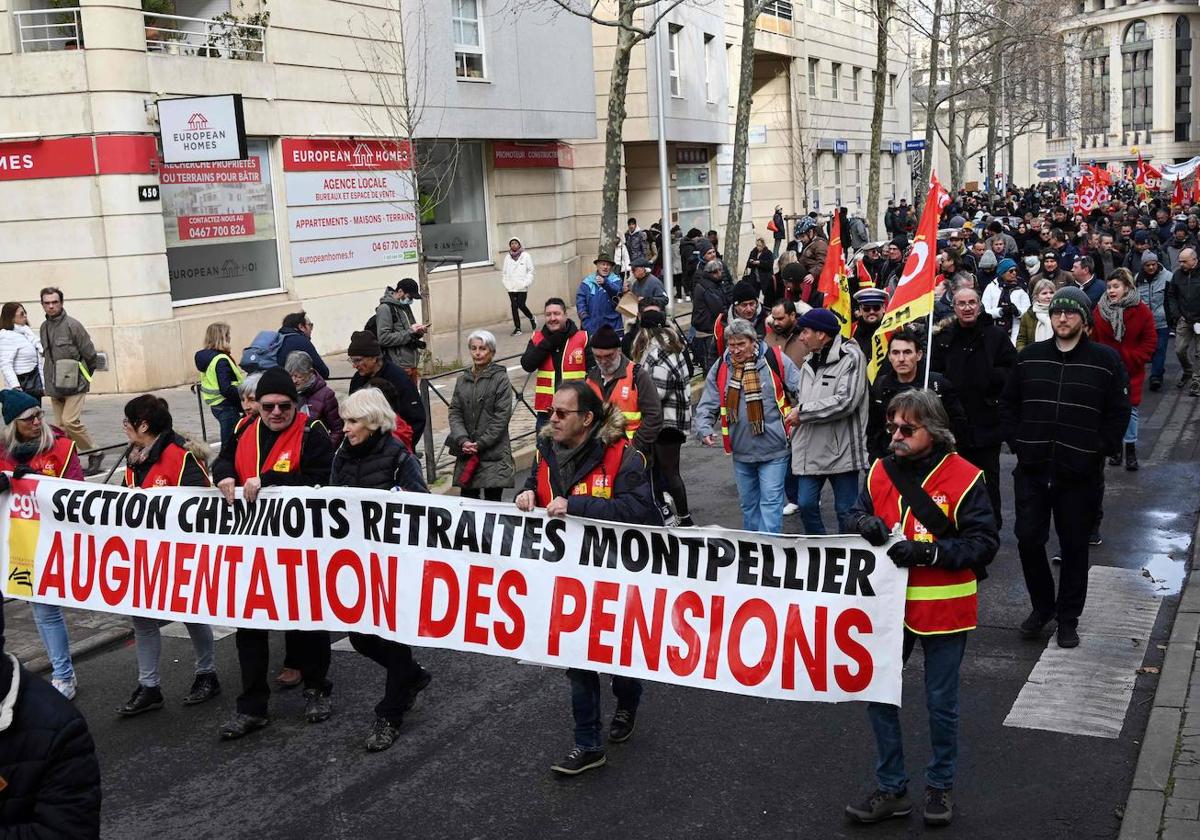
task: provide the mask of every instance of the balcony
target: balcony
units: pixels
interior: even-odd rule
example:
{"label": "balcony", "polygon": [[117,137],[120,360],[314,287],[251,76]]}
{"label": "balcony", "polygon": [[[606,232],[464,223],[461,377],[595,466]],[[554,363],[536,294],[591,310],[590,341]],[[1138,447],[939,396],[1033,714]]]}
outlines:
{"label": "balcony", "polygon": [[265,62],[265,36],[266,26],[240,22],[230,16],[221,15],[208,19],[145,12],[144,17],[147,52],[217,58],[256,62]]}
{"label": "balcony", "polygon": [[13,12],[17,33],[17,44],[20,53],[30,53],[79,49],[82,45],[81,40],[80,11],[78,7],[69,8],[18,10]]}

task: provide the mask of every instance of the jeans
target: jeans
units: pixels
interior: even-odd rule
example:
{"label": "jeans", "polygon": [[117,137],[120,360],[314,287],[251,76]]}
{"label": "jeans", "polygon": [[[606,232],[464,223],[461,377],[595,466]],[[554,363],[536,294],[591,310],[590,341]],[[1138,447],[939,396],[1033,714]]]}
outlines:
{"label": "jeans", "polygon": [[227,402],[211,407],[211,411],[217,421],[220,433],[221,448],[224,448],[232,437],[239,419],[243,416],[243,412],[239,406],[235,406]]}
{"label": "jeans", "polygon": [[[571,689],[572,708],[575,726],[575,745],[583,750],[593,751],[602,749],[601,700],[600,675],[596,672],[570,668],[567,672]],[[617,710],[637,711],[643,690],[642,683],[635,678],[613,675],[612,680],[612,690],[617,702]]]}
{"label": "jeans", "polygon": [[1155,351],[1151,359],[1151,366],[1150,375],[1152,379],[1156,378],[1160,380],[1164,377],[1165,371],[1165,361],[1169,335],[1169,329],[1166,327],[1156,329],[1157,337],[1157,343]]}
{"label": "jeans", "polygon": [[697,335],[692,338],[691,346],[694,363],[697,371],[702,371],[706,377],[710,368],[717,360],[715,336],[711,335],[705,336]]}
{"label": "jeans", "polygon": [[787,502],[798,505],[799,483],[799,477],[789,470],[787,477],[786,475],[784,488]]}
{"label": "jeans", "polygon": [[[242,680],[242,692],[237,699],[236,706],[238,712],[259,717],[266,717],[270,692],[267,680],[270,655],[268,630],[240,628],[236,631],[235,638]],[[286,631],[295,634],[291,640],[290,648],[297,661],[297,667],[302,672],[304,687],[316,689],[327,695],[332,692],[332,684],[327,678],[331,655],[328,631]]]}
{"label": "jeans", "polygon": [[773,239],[773,248],[772,250],[774,258],[778,259],[780,250],[783,240],[779,238]]}
{"label": "jeans", "polygon": [[[956,761],[959,709],[959,671],[966,644],[967,632],[938,635],[920,635],[924,656],[926,706],[928,710],[931,747],[931,757],[926,769],[926,783],[930,787],[946,790],[953,788]],[[897,794],[907,788],[908,778],[905,768],[898,706],[871,702],[868,706],[868,715],[875,735],[878,757],[876,772],[879,789]],[[906,663],[919,636],[910,631],[904,630],[902,658]]]}
{"label": "jeans", "polygon": [[845,532],[849,529],[845,521],[851,507],[857,499],[859,492],[859,473],[854,471],[824,475],[803,475],[797,477],[798,496],[797,501],[802,522],[807,535],[823,535],[827,533],[821,515],[820,505],[821,491],[826,479],[832,484],[838,532]]}
{"label": "jeans", "polygon": [[1136,444],[1138,437],[1139,406],[1132,406],[1130,418],[1124,437],[1123,442],[1127,444]]}
{"label": "jeans", "polygon": [[[1097,523],[1097,514],[1102,500],[1103,482],[1099,480],[1064,482],[1053,479],[1048,473],[1027,471],[1018,466],[1014,471],[1014,499],[1016,510],[1015,534],[1023,572],[1033,610],[1046,620],[1056,617],[1060,625],[1075,627],[1085,604],[1089,561],[1088,537]],[[1055,583],[1047,558],[1045,549],[1052,517],[1059,541],[1061,561],[1057,599],[1055,595]]]}
{"label": "jeans", "polygon": [[397,642],[372,635],[350,632],[349,637],[353,649],[386,669],[385,694],[375,708],[376,716],[387,720],[394,726],[400,726],[412,695],[412,689],[422,670],[413,657],[411,647]]}
{"label": "jeans", "polygon": [[42,604],[34,602],[31,606],[36,627],[46,650],[49,661],[52,666],[53,679],[70,680],[75,678],[70,651],[69,637],[61,607],[54,605]]}
{"label": "jeans", "polygon": [[758,462],[745,462],[733,459],[734,471],[742,512],[744,530],[766,533],[782,533],[782,509],[784,505],[784,482],[789,471],[790,457],[785,456],[772,461]]}
{"label": "jeans", "polygon": [[[138,679],[139,684],[146,687],[156,687],[160,685],[158,666],[161,656],[161,637],[160,626],[168,622],[163,620],[143,617],[132,617],[133,623],[139,674]],[[195,658],[195,674],[214,673],[214,640],[211,626],[193,623],[185,623],[192,642]]]}

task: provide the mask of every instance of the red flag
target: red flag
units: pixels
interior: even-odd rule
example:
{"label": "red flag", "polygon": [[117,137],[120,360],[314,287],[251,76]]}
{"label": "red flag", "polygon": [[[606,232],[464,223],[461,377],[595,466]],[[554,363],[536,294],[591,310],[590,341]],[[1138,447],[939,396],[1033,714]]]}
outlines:
{"label": "red flag", "polygon": [[1098,205],[1098,192],[1097,187],[1090,175],[1083,178],[1077,187],[1075,209],[1079,212],[1086,214],[1090,213],[1093,208]]}
{"label": "red flag", "polygon": [[1162,172],[1143,160],[1139,151],[1137,165],[1137,174],[1135,180],[1135,189],[1145,197],[1161,189]]}
{"label": "red flag", "polygon": [[860,288],[871,288],[875,285],[874,281],[865,265],[865,258],[860,258],[857,263],[857,275],[859,279]]}
{"label": "red flag", "polygon": [[1173,190],[1171,202],[1172,206],[1182,207],[1185,200],[1185,193],[1181,177],[1175,180],[1175,185]]}
{"label": "red flag", "polygon": [[1060,183],[1060,191],[1059,189],[1060,197],[1060,205],[1064,207],[1068,207],[1068,197],[1064,187]]}
{"label": "red flag", "polygon": [[851,310],[846,274],[845,255],[840,233],[840,214],[834,212],[830,228],[830,241],[826,257],[818,283],[818,290],[823,296],[823,307],[834,313],[841,325],[842,338],[849,338],[851,330],[850,316]]}
{"label": "red flag", "polygon": [[1191,192],[1191,202],[1193,205],[1200,204],[1200,171],[1193,176]]}
{"label": "red flag", "polygon": [[1096,166],[1088,166],[1087,169],[1092,175],[1093,180],[1100,186],[1108,186],[1113,183],[1113,179],[1112,175],[1107,168]]}

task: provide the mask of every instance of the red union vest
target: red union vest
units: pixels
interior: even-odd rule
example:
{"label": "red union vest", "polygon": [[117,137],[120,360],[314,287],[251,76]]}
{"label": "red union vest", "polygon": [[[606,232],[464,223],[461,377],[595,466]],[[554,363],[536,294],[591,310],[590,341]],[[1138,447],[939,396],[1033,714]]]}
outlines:
{"label": "red union vest", "polygon": [[[585,350],[588,343],[588,334],[580,329],[567,340],[562,357],[561,381],[585,379],[586,373]],[[551,407],[554,393],[557,385],[554,354],[549,354],[539,366],[535,381],[535,412],[548,412]],[[532,340],[534,344],[540,344],[545,340],[541,331],[536,331]]]}
{"label": "red union vest", "polygon": [[[783,362],[781,349],[768,346],[766,352],[767,366],[771,373],[771,383],[774,390],[774,397],[782,419],[789,413],[791,406],[782,380]],[[732,453],[732,447],[725,402],[729,375],[729,366],[727,361],[721,356],[716,382],[721,404],[720,412],[722,441],[726,453]],[[785,424],[785,434],[790,436],[792,429]],[[764,399],[769,395],[764,393]]]}
{"label": "red union vest", "polygon": [[[977,579],[971,569],[949,570],[926,566],[910,568],[906,594],[905,627],[920,635],[946,634],[974,629],[977,623]],[[922,486],[954,525],[958,507],[967,492],[982,479],[982,472],[959,455],[950,452],[922,481]],[[903,532],[906,539],[930,543],[935,539],[902,502],[899,492],[879,460],[875,460],[868,474],[868,487],[875,512],[891,530],[903,518]]]}
{"label": "red union vest", "polygon": [[[611,499],[614,485],[628,442],[628,438],[622,438],[615,443],[608,446],[600,463],[585,477],[570,488],[568,495],[588,495],[599,498]],[[537,472],[536,506],[545,508],[555,496],[550,480],[549,466],[539,452]]]}
{"label": "red union vest", "polygon": [[299,471],[301,453],[307,418],[298,411],[291,426],[280,434],[265,459],[261,457],[258,433],[262,418],[257,418],[246,426],[239,438],[235,458],[235,468],[239,485],[244,485],[247,480],[268,472],[290,473]]}
{"label": "red union vest", "polygon": [[[627,367],[626,373],[614,386],[610,397],[607,401],[621,411],[626,420],[625,432],[627,439],[632,439],[641,424],[642,414],[639,407],[635,371],[636,365],[630,361]],[[588,383],[601,400],[606,400],[599,382],[589,379]]]}
{"label": "red union vest", "polygon": [[[147,472],[140,485],[137,485],[133,469],[127,466],[125,473],[126,486],[131,488],[176,487],[180,486],[187,459],[194,456],[184,448],[172,442],[166,445],[162,451],[159,459]],[[198,464],[207,477],[207,471],[197,459]],[[212,486],[210,481],[204,486]]]}
{"label": "red union vest", "polygon": [[[75,451],[75,443],[64,435],[59,435],[56,429],[56,436],[50,450],[34,455],[25,466],[35,472],[45,476],[58,477],[63,476]],[[7,453],[2,453],[0,457],[0,470],[11,472],[22,463],[16,461]]]}

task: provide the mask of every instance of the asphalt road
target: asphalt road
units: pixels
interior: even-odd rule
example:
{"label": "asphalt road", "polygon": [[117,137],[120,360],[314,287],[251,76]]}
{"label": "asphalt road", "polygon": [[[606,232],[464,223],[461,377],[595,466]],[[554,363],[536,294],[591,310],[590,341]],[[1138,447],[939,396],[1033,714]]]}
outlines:
{"label": "asphalt road", "polygon": [[[374,664],[352,652],[334,652],[335,714],[326,724],[306,725],[297,689],[274,695],[271,727],[238,743],[219,742],[216,729],[232,710],[238,679],[233,636],[218,641],[218,665],[226,694],[199,708],[179,705],[190,683],[190,647],[186,639],[164,639],[164,685],[169,707],[132,720],[112,714],[135,686],[136,668],[131,645],[92,656],[76,664],[81,687],[77,702],[89,720],[98,747],[104,782],[104,836],[114,838],[365,838],[407,836],[427,838],[556,837],[768,838],[913,837],[926,832],[918,814],[874,827],[851,826],[842,817],[843,804],[873,789],[874,745],[862,705],[800,704],[649,684],[633,739],[610,749],[609,765],[573,780],[557,779],[547,767],[572,745],[567,682],[561,672],[504,659],[435,650],[418,652],[435,679],[406,720],[401,740],[385,754],[367,754],[361,747],[384,676]],[[1001,551],[980,591],[981,617],[964,660],[955,824],[943,834],[973,838],[1115,838],[1157,678],[1139,675],[1118,739],[1005,727],[1004,721],[1046,644],[1019,640],[1014,629],[1029,609],[1011,532],[1010,505]],[[1141,472],[1109,469],[1103,547],[1093,550],[1093,564],[1150,569],[1164,597],[1145,662],[1157,666],[1169,628],[1200,499],[1194,464],[1200,402],[1175,391],[1172,366],[1166,392],[1146,395]],[[741,521],[730,465],[721,452],[688,445],[684,466],[696,520],[734,527]],[[919,799],[928,749],[919,651],[906,668],[903,722],[913,791]],[[1005,498],[1011,496],[1011,479],[1005,471]]]}

